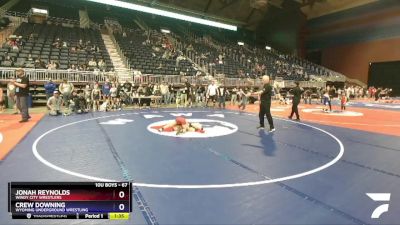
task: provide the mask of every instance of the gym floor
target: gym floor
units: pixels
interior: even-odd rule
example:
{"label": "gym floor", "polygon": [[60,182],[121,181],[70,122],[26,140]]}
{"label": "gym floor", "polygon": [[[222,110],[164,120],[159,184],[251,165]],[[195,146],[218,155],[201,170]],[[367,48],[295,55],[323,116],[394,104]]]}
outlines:
{"label": "gym floor", "polygon": [[[259,224],[400,224],[400,167],[398,159],[400,155],[400,105],[355,102],[344,112],[323,113],[320,105],[300,105],[301,123],[286,119],[291,106],[274,104],[272,108],[276,130],[273,134],[255,128],[258,124],[257,105],[249,105],[245,111],[238,111],[236,106],[224,110],[203,108],[132,110],[103,113],[99,112],[65,117],[51,117],[38,113],[33,115],[32,122],[20,125],[18,115],[0,115],[0,160],[0,186],[5,187],[9,181],[130,181],[134,183],[134,208],[129,221],[35,221],[37,224]],[[173,134],[161,133],[151,127],[164,124],[180,115],[185,116],[188,120],[202,123],[206,133],[187,133],[178,137]],[[12,220],[6,211],[7,204],[0,204],[0,224],[33,224],[32,221]],[[365,193],[391,193],[390,202],[375,202]],[[383,203],[389,203],[389,210],[376,219],[371,218],[372,212]],[[0,202],[7,203],[7,187],[0,188]]]}

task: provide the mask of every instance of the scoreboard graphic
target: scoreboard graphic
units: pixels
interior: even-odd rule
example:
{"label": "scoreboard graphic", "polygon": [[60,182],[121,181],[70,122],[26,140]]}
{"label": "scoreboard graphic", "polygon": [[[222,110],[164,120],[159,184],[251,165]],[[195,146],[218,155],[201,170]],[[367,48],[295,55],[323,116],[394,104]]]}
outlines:
{"label": "scoreboard graphic", "polygon": [[132,212],[132,204],[131,183],[127,182],[10,182],[8,185],[8,210],[13,219],[114,219],[129,219],[129,213]]}

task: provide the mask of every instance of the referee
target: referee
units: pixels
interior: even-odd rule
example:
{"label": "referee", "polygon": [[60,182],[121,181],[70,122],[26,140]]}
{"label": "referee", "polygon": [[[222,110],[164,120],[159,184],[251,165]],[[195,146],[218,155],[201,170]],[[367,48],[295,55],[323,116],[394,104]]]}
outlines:
{"label": "referee", "polygon": [[264,129],[264,118],[266,115],[270,128],[269,132],[274,132],[275,130],[273,123],[273,121],[270,109],[271,107],[271,101],[272,93],[273,89],[271,85],[269,84],[270,82],[269,76],[265,75],[262,78],[263,85],[264,85],[262,90],[260,94],[260,107],[259,116],[260,126],[256,128],[260,129]]}
{"label": "referee", "polygon": [[301,94],[303,93],[303,89],[299,87],[299,82],[296,82],[296,87],[290,91],[293,95],[292,106],[292,110],[290,116],[287,118],[292,119],[294,113],[295,115],[296,113],[296,121],[300,121],[299,113],[298,110],[298,106],[300,102],[301,98]]}

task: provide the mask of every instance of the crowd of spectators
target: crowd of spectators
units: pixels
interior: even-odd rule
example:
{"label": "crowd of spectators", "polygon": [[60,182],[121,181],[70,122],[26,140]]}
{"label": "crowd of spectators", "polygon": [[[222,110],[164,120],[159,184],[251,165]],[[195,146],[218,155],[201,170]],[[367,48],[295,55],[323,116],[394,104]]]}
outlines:
{"label": "crowd of spectators", "polygon": [[229,91],[225,86],[219,85],[213,79],[208,86],[198,85],[193,85],[186,81],[181,86],[174,86],[165,82],[158,84],[152,83],[148,84],[134,85],[127,81],[122,83],[112,80],[107,80],[102,85],[98,82],[84,84],[84,88],[78,88],[66,79],[57,85],[54,81],[50,80],[44,84],[49,114],[53,116],[60,115],[69,115],[74,112],[78,114],[99,111],[114,111],[121,110],[126,107],[138,106],[140,108],[150,108],[151,104],[158,107],[163,105],[166,106],[176,106],[177,108],[186,107],[214,107],[225,108],[227,100],[230,100],[231,105],[235,105],[242,109],[244,109],[248,102],[248,98],[251,94],[250,90],[237,87]]}
{"label": "crowd of spectators", "polygon": [[84,88],[78,89],[70,82],[64,78],[63,82],[58,85],[51,80],[50,80],[44,85],[47,101],[47,106],[50,111],[49,115],[61,115],[59,114],[69,115],[72,113],[86,113],[92,111],[110,111],[121,110],[125,104],[129,104],[130,102],[129,96],[132,88],[132,84],[128,82],[121,84],[117,82],[111,82],[108,80],[102,85],[97,82],[87,83]]}
{"label": "crowd of spectators", "polygon": [[[3,52],[4,60],[2,61],[3,65],[11,67],[16,66],[29,68],[42,69],[55,70],[60,69],[60,64],[58,60],[50,60],[46,63],[47,62],[39,57],[35,58],[29,53],[23,65],[15,64],[17,60],[15,56],[11,55],[7,52]],[[68,70],[73,71],[106,71],[106,62],[102,59],[96,60],[95,58],[91,58],[91,59],[85,62],[81,62],[80,64],[70,64]],[[71,52],[85,52],[88,54],[94,54],[95,52],[99,52],[99,47],[94,44],[91,44],[89,40],[85,43],[80,39],[77,47],[71,47]],[[23,41],[22,37],[17,37],[12,34],[13,38],[8,38],[6,42],[3,44],[2,48],[6,49],[11,48],[13,52],[19,52],[19,50],[23,48]],[[57,38],[51,47],[60,49],[69,47],[69,43],[67,41],[63,41],[59,38]],[[32,36],[29,38],[33,38]]]}

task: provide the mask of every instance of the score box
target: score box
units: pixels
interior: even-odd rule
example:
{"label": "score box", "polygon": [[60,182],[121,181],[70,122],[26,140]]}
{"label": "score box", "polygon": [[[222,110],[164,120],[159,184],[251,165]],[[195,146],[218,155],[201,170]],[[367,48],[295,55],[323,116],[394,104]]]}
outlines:
{"label": "score box", "polygon": [[[90,218],[89,214],[95,219],[109,219],[109,213],[129,213],[132,209],[132,203],[131,184],[128,182],[10,182],[8,186],[9,195],[8,196],[8,211],[17,218],[23,218],[25,214],[30,218],[35,218],[35,214],[38,217],[47,217],[52,218],[51,215],[58,215],[53,218],[63,218],[62,214],[69,218]],[[95,216],[97,215],[108,215],[106,216]]]}

